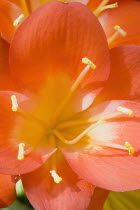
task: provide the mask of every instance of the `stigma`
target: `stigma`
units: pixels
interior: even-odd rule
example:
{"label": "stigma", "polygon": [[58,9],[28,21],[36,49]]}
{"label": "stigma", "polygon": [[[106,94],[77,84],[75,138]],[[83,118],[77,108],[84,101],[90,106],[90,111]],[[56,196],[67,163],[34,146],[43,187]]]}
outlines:
{"label": "stigma", "polygon": [[24,156],[25,152],[24,150],[25,144],[23,143],[21,143],[17,146],[20,148],[18,150],[18,154],[17,159],[20,160],[24,160]]}
{"label": "stigma", "polygon": [[57,174],[55,170],[51,170],[50,172],[52,177],[53,178],[55,183],[59,184],[62,180],[62,178]]}
{"label": "stigma", "polygon": [[17,99],[15,95],[13,95],[11,96],[12,106],[12,111],[16,112],[18,109],[18,104]]}
{"label": "stigma", "polygon": [[21,21],[24,17],[24,15],[22,13],[15,21],[14,19],[13,26],[18,27],[16,26],[20,26],[18,25],[22,22]]}
{"label": "stigma", "polygon": [[116,109],[120,112],[131,116],[133,113],[134,112],[130,109],[120,106]]}

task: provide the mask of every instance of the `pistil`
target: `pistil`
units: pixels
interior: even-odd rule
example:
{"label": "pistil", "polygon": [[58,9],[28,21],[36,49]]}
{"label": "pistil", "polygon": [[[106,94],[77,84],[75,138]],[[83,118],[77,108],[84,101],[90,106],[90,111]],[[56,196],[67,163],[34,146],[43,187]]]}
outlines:
{"label": "pistil", "polygon": [[[95,116],[96,117],[91,117],[87,119],[75,120],[71,120],[63,122],[59,124],[58,124],[56,128],[59,130],[61,130],[72,127],[76,126],[85,125],[97,122],[99,120],[100,120],[101,117]],[[130,116],[134,113],[133,112],[132,110],[125,107],[120,106],[116,108],[117,110],[116,112],[109,114],[103,116],[103,118],[105,121],[110,120],[114,118],[115,119],[117,117],[122,116],[120,115],[125,114]]]}
{"label": "pistil", "polygon": [[64,143],[67,144],[74,144],[78,142],[89,132],[96,127],[106,122],[105,121],[104,119],[101,119],[95,123],[91,125],[79,135],[75,138],[71,140],[68,140],[63,137],[59,131],[55,129],[53,130],[53,134],[60,140]]}

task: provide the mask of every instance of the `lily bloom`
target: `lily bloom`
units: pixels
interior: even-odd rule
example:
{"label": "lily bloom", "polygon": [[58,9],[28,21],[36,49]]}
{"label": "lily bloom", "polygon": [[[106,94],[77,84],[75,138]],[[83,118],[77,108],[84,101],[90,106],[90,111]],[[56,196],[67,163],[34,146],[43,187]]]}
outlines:
{"label": "lily bloom", "polygon": [[[79,3],[73,3],[51,2],[42,6],[30,15],[18,28],[12,40],[10,48],[10,59],[9,63],[11,72],[11,76],[17,91],[0,91],[0,115],[1,121],[0,132],[1,136],[0,153],[0,173],[13,175],[16,179],[20,174],[24,187],[25,191],[30,201],[36,209],[73,209],[84,210],[88,207],[95,185],[108,190],[119,191],[126,191],[140,188],[140,166],[139,147],[140,149],[139,134],[140,124],[139,120],[140,114],[140,104],[130,98],[132,94],[137,99],[138,80],[139,80],[137,73],[140,67],[139,58],[140,48],[136,46],[126,46],[113,49],[109,51],[106,37],[102,28],[98,20],[87,7]],[[119,90],[122,95],[123,93],[118,86],[115,93],[118,97],[117,100],[104,101],[97,97],[107,85],[114,68],[114,62],[118,67],[118,71],[122,76],[119,81],[122,86],[127,90],[123,99],[119,97]],[[113,91],[114,87],[108,86],[109,92],[113,98]],[[129,74],[129,78],[124,76]],[[121,61],[116,63],[117,60]]]}

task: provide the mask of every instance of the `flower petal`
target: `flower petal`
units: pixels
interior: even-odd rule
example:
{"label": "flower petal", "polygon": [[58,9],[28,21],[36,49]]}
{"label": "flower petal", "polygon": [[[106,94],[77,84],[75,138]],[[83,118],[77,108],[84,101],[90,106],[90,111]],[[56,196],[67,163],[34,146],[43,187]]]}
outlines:
{"label": "flower petal", "polygon": [[16,28],[13,24],[14,20],[16,20],[19,16],[20,15],[23,13],[16,5],[12,3],[7,0],[1,0],[0,3],[0,32],[2,33],[2,37],[8,42],[10,42],[12,37],[15,32]]}
{"label": "flower petal", "polygon": [[[25,105],[25,101],[29,103],[27,98],[23,95],[14,92],[6,91],[0,91],[0,140],[1,138],[0,145],[0,173],[16,175],[29,172],[41,166],[51,155],[55,150],[54,148],[50,147],[46,147],[46,145],[41,145],[42,141],[36,148],[36,139],[34,138],[32,142],[27,141],[26,137],[25,139],[20,136],[19,132],[20,124],[24,118],[23,116],[19,116],[19,112],[13,112],[11,108],[12,108],[11,103],[11,95],[16,95],[18,100],[19,107],[23,109],[24,111]],[[24,143],[25,145],[25,156],[23,160],[18,160],[17,155],[18,157],[19,148],[18,148],[20,143]],[[33,133],[36,134],[36,128],[32,127],[34,128],[30,130],[26,130],[32,140]],[[26,132],[24,136],[27,136]]]}
{"label": "flower petal", "polygon": [[29,16],[17,30],[11,45],[10,56],[11,70],[13,77],[17,84],[22,89],[26,88],[33,91],[40,90],[40,86],[46,85],[46,79],[57,74],[61,75],[64,81],[68,80],[73,83],[85,67],[82,63],[82,58],[87,57],[95,63],[97,67],[95,70],[91,70],[85,78],[85,79],[81,84],[82,88],[96,81],[103,81],[107,79],[109,71],[109,53],[105,35],[97,19],[88,8],[79,3],[49,2],[39,8]]}
{"label": "flower petal", "polygon": [[108,39],[115,33],[114,26],[118,25],[124,30],[128,33],[127,34],[124,38],[122,35],[118,35],[118,36],[115,40],[110,43],[109,47],[111,48],[125,44],[140,45],[140,28],[137,26],[139,26],[140,12],[139,14],[140,8],[140,2],[135,0],[133,1],[130,0],[126,2],[125,1],[119,2],[119,7],[112,10],[111,9],[104,12],[99,16],[99,20],[103,27],[105,32]]}
{"label": "flower petal", "polygon": [[8,61],[9,57],[8,59],[9,53],[9,44],[5,42],[1,37],[0,39],[0,90],[9,90],[7,89],[13,90],[15,89],[10,77],[9,72],[9,66]]}
{"label": "flower petal", "polygon": [[91,200],[89,205],[87,209],[88,210],[94,210],[92,209],[99,210],[103,210],[104,203],[106,200],[110,191],[100,188],[96,187],[94,191],[94,193]]}
{"label": "flower petal", "polygon": [[27,196],[30,202],[31,202],[35,209],[42,210],[48,209],[49,210],[55,209],[60,210],[64,209],[71,210],[71,209],[76,210],[82,210],[86,209],[90,201],[90,199],[93,193],[94,186],[79,178],[71,169],[68,165],[68,164],[64,162],[57,171],[59,175],[63,178],[61,182],[58,184],[54,183],[54,182],[48,169],[45,165],[37,170],[31,173],[23,175],[22,178],[23,185]]}
{"label": "flower petal", "polygon": [[12,204],[16,199],[15,184],[12,180],[11,176],[7,175],[0,174],[0,208],[3,208],[8,206]]}
{"label": "flower petal", "polygon": [[[120,116],[113,119],[107,120],[106,123],[100,125],[92,130],[88,135],[90,140],[94,146],[86,151],[87,148],[73,145],[73,147],[67,147],[63,145],[62,150],[64,155],[72,169],[82,178],[91,183],[93,183],[97,186],[110,190],[117,191],[128,191],[136,189],[139,189],[140,185],[140,137],[139,133],[140,125],[140,104],[135,102],[127,101],[109,101],[100,104],[95,107],[88,112],[85,117],[91,116],[96,118],[103,119],[106,115],[111,114],[116,112],[118,106],[126,107],[134,111],[133,116],[128,116],[125,114],[120,115]],[[101,146],[95,146],[94,141],[100,143],[105,142],[109,144],[112,143],[118,144],[123,146],[126,141],[130,143],[135,150],[135,154],[131,156],[128,153],[128,151],[112,148]]]}
{"label": "flower petal", "polygon": [[106,86],[97,97],[95,103],[98,103],[105,100],[136,100],[140,100],[140,87],[139,83],[140,79],[140,46],[121,46],[123,47],[118,47],[113,49],[110,51],[111,55],[111,70],[109,78]]}

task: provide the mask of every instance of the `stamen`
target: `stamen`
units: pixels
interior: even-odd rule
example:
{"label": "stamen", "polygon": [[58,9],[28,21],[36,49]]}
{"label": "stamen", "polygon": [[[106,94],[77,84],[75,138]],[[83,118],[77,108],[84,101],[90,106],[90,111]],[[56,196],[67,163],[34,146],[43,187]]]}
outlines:
{"label": "stamen", "polygon": [[96,66],[92,61],[87,58],[83,58],[82,61],[82,63],[87,64],[87,65],[84,69],[80,74],[74,83],[71,88],[71,94],[76,90],[79,85],[86,75],[90,69],[90,68],[95,69],[96,67]]}
{"label": "stamen", "polygon": [[[56,128],[59,130],[62,130],[67,128],[72,127],[83,125],[92,124],[98,121],[98,119],[99,121],[101,117],[97,117],[99,116],[95,117],[92,117],[87,119],[73,120],[65,121],[58,124]],[[116,111],[116,112],[108,114],[103,116],[104,121],[110,120],[114,118],[118,117],[122,115],[122,112],[118,111]],[[130,113],[129,111],[129,116],[130,114]],[[130,111],[131,111],[132,110],[128,110]],[[124,113],[127,114],[128,114],[128,113]]]}
{"label": "stamen", "polygon": [[17,27],[20,23],[21,21],[24,17],[24,15],[22,13],[15,21],[14,19],[13,26]]}
{"label": "stamen", "polygon": [[129,142],[125,142],[124,146],[126,146],[124,147],[128,150],[129,154],[130,155],[134,155],[135,152],[134,149]]}
{"label": "stamen", "polygon": [[55,170],[51,170],[50,172],[52,177],[53,178],[55,183],[59,184],[62,180],[62,178],[57,174]]}
{"label": "stamen", "polygon": [[[73,120],[65,121],[58,124],[56,128],[57,130],[61,130],[72,127],[83,125],[92,124],[100,120],[101,116],[100,119],[97,115],[97,117],[92,117],[87,119]],[[130,109],[120,106],[118,108],[117,106],[117,111],[113,113],[108,114],[103,116],[104,121],[110,120],[114,118],[118,117],[122,115],[122,113],[125,114],[129,115],[130,117],[133,113],[134,112]]]}
{"label": "stamen", "polygon": [[113,28],[117,31],[108,39],[108,45],[110,45],[118,36],[120,34],[125,37],[127,34],[127,32],[123,30],[120,26],[117,25]]}
{"label": "stamen", "polygon": [[118,3],[117,2],[109,5],[106,4],[110,1],[108,0],[103,0],[101,3],[96,9],[93,13],[98,17],[100,14],[101,13],[105,10],[111,8],[111,9],[114,8],[118,7]]}
{"label": "stamen", "polygon": [[118,7],[118,2],[114,3],[109,5],[107,5],[103,7],[104,9],[105,11],[105,9],[114,8]]}
{"label": "stamen", "polygon": [[19,146],[18,154],[17,159],[20,160],[24,160],[24,156],[25,152],[24,150],[25,144],[24,143],[20,143]]}
{"label": "stamen", "polygon": [[16,112],[18,110],[18,106],[17,99],[15,95],[13,95],[11,96],[12,106],[12,111]]}
{"label": "stamen", "polygon": [[100,146],[112,148],[124,150],[128,151],[126,150],[128,150],[125,146],[118,144],[110,142],[98,141],[89,141],[90,144]]}
{"label": "stamen", "polygon": [[86,58],[82,58],[82,63],[89,65],[90,65],[91,68],[94,69],[96,68],[96,66],[92,61],[85,57]]}
{"label": "stamen", "polygon": [[60,105],[57,110],[55,114],[55,120],[57,120],[57,119],[61,113],[63,109],[68,102],[72,95],[80,84],[81,82],[84,78],[90,69],[90,68],[95,69],[96,67],[96,65],[91,61],[87,58],[83,58],[82,61],[83,63],[88,64],[80,74],[72,86],[69,93]]}
{"label": "stamen", "polygon": [[122,145],[110,142],[98,141],[89,141],[89,143],[95,146],[95,145],[98,146],[107,147],[117,149],[124,150],[129,152],[129,155],[134,155],[134,148],[127,142],[125,142],[124,146]]}
{"label": "stamen", "polygon": [[116,109],[119,111],[123,113],[131,116],[133,113],[133,111],[127,108],[120,106]]}
{"label": "stamen", "polygon": [[119,32],[122,36],[126,36],[127,34],[127,32],[123,30],[120,26],[116,25],[114,28],[115,30]]}
{"label": "stamen", "polygon": [[81,138],[82,138],[90,131],[96,127],[106,122],[105,121],[104,119],[101,119],[99,120],[95,123],[91,125],[79,135],[75,138],[71,140],[68,140],[63,137],[60,132],[55,129],[56,130],[53,130],[54,135],[60,140],[64,143],[67,144],[74,144],[81,140]]}

